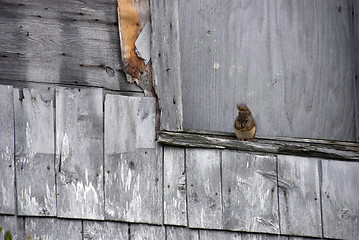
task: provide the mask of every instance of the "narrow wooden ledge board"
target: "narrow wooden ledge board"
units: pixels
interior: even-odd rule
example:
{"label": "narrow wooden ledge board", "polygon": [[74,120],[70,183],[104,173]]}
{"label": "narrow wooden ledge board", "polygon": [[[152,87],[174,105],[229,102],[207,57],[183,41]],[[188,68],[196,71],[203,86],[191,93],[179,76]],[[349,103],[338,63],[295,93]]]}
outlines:
{"label": "narrow wooden ledge board", "polygon": [[309,139],[305,139],[301,140],[297,138],[256,138],[253,142],[243,141],[238,141],[233,134],[220,132],[221,133],[213,133],[201,131],[194,131],[188,132],[184,131],[178,132],[164,131],[160,131],[158,135],[158,142],[167,145],[185,147],[206,148],[227,149],[261,153],[290,155],[321,158],[350,161],[359,161],[359,143],[352,142],[332,141]]}

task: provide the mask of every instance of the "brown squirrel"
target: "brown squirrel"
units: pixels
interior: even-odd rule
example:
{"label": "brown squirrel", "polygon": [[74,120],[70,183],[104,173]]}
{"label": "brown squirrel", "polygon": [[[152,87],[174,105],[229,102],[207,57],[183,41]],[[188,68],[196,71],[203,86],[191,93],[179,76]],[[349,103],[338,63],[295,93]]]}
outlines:
{"label": "brown squirrel", "polygon": [[246,105],[242,104],[237,104],[238,114],[238,115],[235,120],[234,125],[234,131],[237,138],[237,139],[242,141],[246,139],[246,140],[251,141],[254,139],[256,132],[257,127],[254,119],[249,108]]}

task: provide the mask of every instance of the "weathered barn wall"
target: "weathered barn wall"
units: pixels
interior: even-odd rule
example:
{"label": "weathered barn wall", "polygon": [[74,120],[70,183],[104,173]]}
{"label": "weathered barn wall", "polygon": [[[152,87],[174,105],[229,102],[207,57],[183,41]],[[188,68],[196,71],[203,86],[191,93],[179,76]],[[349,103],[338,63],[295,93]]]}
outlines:
{"label": "weathered barn wall", "polygon": [[359,113],[355,111],[354,103],[358,96],[358,91],[355,92],[354,59],[353,53],[357,43],[353,38],[353,10],[352,1],[340,0],[278,0],[274,1],[260,0],[243,0],[239,1],[223,0],[209,1],[197,0],[195,1],[179,1],[179,26],[184,128],[223,131],[232,132],[233,122],[237,113],[235,106],[239,103],[246,103],[251,109],[257,122],[258,128],[257,134],[261,136],[282,136],[331,139],[356,141],[356,117],[358,120]]}
{"label": "weathered barn wall", "polygon": [[[359,145],[355,143],[307,141],[306,146],[322,146],[322,157],[313,157],[318,153],[302,148],[285,155],[276,153],[276,148],[297,143],[293,140],[281,140],[283,145],[259,139],[249,143],[235,141],[233,136],[213,135],[220,142],[232,141],[236,146],[256,146],[243,151],[239,149],[226,149],[225,145],[209,149],[196,147],[195,142],[173,143],[161,132],[158,138],[163,144],[156,143],[155,124],[155,98],[137,97],[103,93],[101,88],[55,88],[21,89],[0,85],[1,96],[6,100],[6,104],[0,104],[2,115],[0,119],[1,132],[8,133],[6,141],[2,138],[1,146],[8,146],[8,150],[2,150],[1,166],[2,176],[0,198],[3,202],[0,209],[0,226],[22,239],[24,235],[45,239],[162,239],[289,239],[295,236],[342,239],[356,239],[358,232],[359,207],[357,186],[359,182]],[[268,149],[266,153],[255,151],[265,143]],[[191,133],[200,142],[207,143],[201,139],[199,134]]]}
{"label": "weathered barn wall", "polygon": [[1,33],[0,44],[0,83],[14,84],[32,82],[53,83],[102,87],[115,90],[139,91],[139,88],[125,80],[125,75],[122,71],[117,16],[117,0],[74,1],[66,0],[54,3],[49,1],[0,0],[0,29]]}

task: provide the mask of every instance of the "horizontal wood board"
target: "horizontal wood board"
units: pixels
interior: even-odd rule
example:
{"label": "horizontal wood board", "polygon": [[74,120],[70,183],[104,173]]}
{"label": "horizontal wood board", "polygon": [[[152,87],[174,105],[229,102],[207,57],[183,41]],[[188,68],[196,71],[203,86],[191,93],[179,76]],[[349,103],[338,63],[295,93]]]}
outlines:
{"label": "horizontal wood board", "polygon": [[359,161],[359,144],[352,142],[341,142],[311,139],[289,138],[257,138],[252,141],[239,141],[236,139],[234,134],[224,133],[211,133],[207,131],[192,131],[188,132],[186,131],[180,132],[160,131],[158,135],[158,142],[167,145],[192,148],[204,148],[229,149],[241,151],[270,154],[279,154],[310,157],[316,157],[348,161]]}
{"label": "horizontal wood board", "polygon": [[355,124],[359,114],[355,112],[354,102],[357,97],[354,91],[354,62],[353,53],[354,49],[352,21],[353,21],[351,1],[333,0],[295,0],[291,1],[281,0],[270,2],[263,0],[242,0],[238,1],[222,0],[208,1],[197,0],[193,1],[178,1],[179,9],[179,25],[183,112],[183,128],[188,129],[202,129],[232,132],[234,120],[237,114],[236,103],[245,103],[250,107],[258,126],[257,134],[261,136],[281,136],[315,138],[357,141]]}
{"label": "horizontal wood board", "polygon": [[136,85],[127,83],[125,75],[122,71],[117,15],[117,0],[75,1],[65,0],[54,3],[44,0],[37,1],[3,0],[1,4],[0,15],[0,28],[2,35],[0,42],[0,69],[1,73],[0,82],[4,81],[8,83],[21,81],[25,87],[27,82],[40,82],[91,86],[102,87],[115,90],[136,91],[142,91]]}

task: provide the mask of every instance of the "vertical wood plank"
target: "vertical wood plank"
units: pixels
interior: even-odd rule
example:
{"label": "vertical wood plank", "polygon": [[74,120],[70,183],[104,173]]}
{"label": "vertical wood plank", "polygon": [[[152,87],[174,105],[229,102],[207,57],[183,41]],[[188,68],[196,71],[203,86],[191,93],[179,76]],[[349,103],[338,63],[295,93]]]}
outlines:
{"label": "vertical wood plank", "polygon": [[170,147],[164,146],[164,212],[164,224],[173,225],[182,225],[187,226],[187,217],[186,188],[186,183],[185,152],[185,148],[180,148]]}
{"label": "vertical wood plank", "polygon": [[186,149],[187,186],[188,210],[188,225],[192,228],[197,228],[220,229],[223,227],[222,222],[222,210],[221,177],[220,151],[211,149]]}
{"label": "vertical wood plank", "polygon": [[141,224],[130,224],[130,239],[133,240],[150,240],[152,239],[165,240],[165,227],[163,226],[157,226]]}
{"label": "vertical wood plank", "polygon": [[28,89],[15,89],[14,94],[15,118],[15,151],[17,192],[18,208],[18,214],[36,216],[40,215],[51,216],[56,216],[57,212],[56,205],[56,194],[54,160],[55,162],[54,119],[54,89],[50,88]]}
{"label": "vertical wood plank", "polygon": [[353,37],[354,43],[354,48],[355,48],[353,53],[354,55],[354,61],[355,65],[354,73],[355,93],[354,91],[355,101],[355,106],[356,126],[356,141],[359,142],[359,90],[359,47],[357,43],[359,42],[359,1],[355,0],[352,0],[352,10],[354,13],[353,19],[353,23],[354,39]]}
{"label": "vertical wood plank", "polygon": [[15,198],[15,177],[14,154],[14,115],[13,92],[13,88],[10,86],[0,85],[0,94],[1,98],[0,105],[0,132],[1,130],[0,139],[0,205],[0,213],[7,214],[15,214],[16,203]]}
{"label": "vertical wood plank", "polygon": [[276,157],[270,156],[260,156],[234,151],[224,150],[222,156],[223,160],[222,169],[223,207],[223,223],[225,229],[234,230],[273,233],[279,233],[279,226],[278,205],[277,190]]}
{"label": "vertical wood plank", "polygon": [[23,240],[24,238],[25,232],[24,225],[24,221],[22,217],[12,216],[0,215],[0,227],[2,227],[4,231],[0,232],[0,239],[5,239],[4,236],[6,231],[10,231],[13,238],[13,240]]}
{"label": "vertical wood plank", "polygon": [[234,120],[237,114],[236,103],[245,103],[250,107],[258,125],[257,136],[282,136],[347,140],[356,141],[354,106],[353,54],[354,46],[357,42],[353,42],[351,25],[352,17],[351,1],[335,0],[291,0],[278,0],[271,2],[266,0],[248,1],[215,0],[211,1],[195,0],[191,1],[178,1],[179,11],[180,46],[184,128],[232,132]]}
{"label": "vertical wood plank", "polygon": [[162,224],[163,219],[162,206],[163,208],[162,197],[162,148],[155,143],[155,98],[130,97],[115,95],[107,95],[105,104],[105,181],[106,219],[134,222]]}
{"label": "vertical wood plank", "polygon": [[320,198],[319,165],[319,159],[289,156],[278,155],[278,173],[279,195],[280,220],[281,234],[301,236],[322,237],[321,211]]}
{"label": "vertical wood plank", "polygon": [[232,240],[242,240],[241,233],[237,232],[218,231],[210,230],[199,230],[201,240],[217,240],[221,239]]}
{"label": "vertical wood plank", "polygon": [[151,52],[152,60],[152,70],[155,89],[158,97],[160,112],[160,128],[168,130],[182,130],[182,124],[183,120],[182,111],[181,74],[180,66],[181,62],[179,44],[178,6],[178,1],[155,0],[151,0],[150,3],[152,23],[152,48]]}
{"label": "vertical wood plank", "polygon": [[129,225],[126,223],[113,222],[101,221],[84,221],[83,224],[83,239],[86,240],[94,240],[92,239],[101,240],[118,239],[125,240],[129,239],[128,233]]}
{"label": "vertical wood plank", "polygon": [[39,239],[46,240],[59,239],[63,239],[82,240],[82,224],[80,220],[74,220],[54,218],[34,218],[30,217],[25,219],[25,235],[31,239]]}
{"label": "vertical wood plank", "polygon": [[344,162],[329,160],[322,160],[322,208],[323,214],[323,234],[325,238],[357,239],[359,235],[359,190],[358,186],[359,182],[359,162]]}
{"label": "vertical wood plank", "polygon": [[199,240],[199,231],[197,230],[181,227],[167,226],[166,226],[166,240]]}
{"label": "vertical wood plank", "polygon": [[58,217],[74,218],[104,219],[103,174],[103,106],[102,89],[79,89],[59,88],[56,92],[56,164],[58,173],[57,176],[57,195]]}

